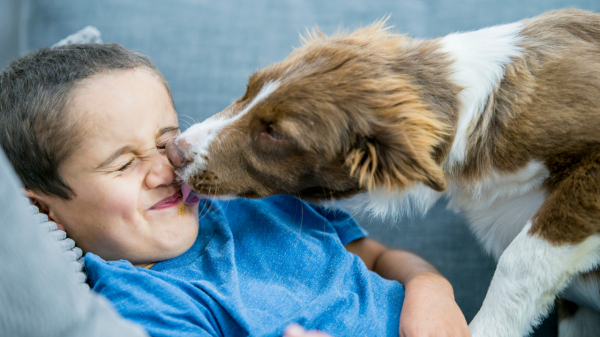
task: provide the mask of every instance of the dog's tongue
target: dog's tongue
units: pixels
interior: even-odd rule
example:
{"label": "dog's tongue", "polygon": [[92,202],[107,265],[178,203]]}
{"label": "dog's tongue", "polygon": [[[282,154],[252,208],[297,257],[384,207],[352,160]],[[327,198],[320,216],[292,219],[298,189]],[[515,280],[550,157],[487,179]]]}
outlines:
{"label": "dog's tongue", "polygon": [[199,203],[200,199],[199,195],[195,194],[192,190],[190,186],[185,183],[184,182],[181,186],[182,198],[186,205],[191,206],[195,205]]}

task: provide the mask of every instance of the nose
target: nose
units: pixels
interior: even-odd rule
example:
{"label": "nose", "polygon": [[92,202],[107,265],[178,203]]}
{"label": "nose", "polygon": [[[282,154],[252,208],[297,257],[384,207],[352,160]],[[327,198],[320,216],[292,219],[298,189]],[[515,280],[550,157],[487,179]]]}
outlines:
{"label": "nose", "polygon": [[169,164],[166,159],[164,154],[161,155],[157,154],[150,159],[146,164],[150,167],[147,174],[145,178],[145,183],[148,188],[153,189],[162,186],[168,186],[173,184],[176,177],[174,169]]}
{"label": "nose", "polygon": [[[181,148],[177,146],[177,145],[174,139],[173,141],[169,141],[166,145],[166,151],[168,159],[172,166],[176,169],[181,168],[188,164],[188,162]],[[181,142],[184,147],[183,151],[187,149],[187,143]]]}

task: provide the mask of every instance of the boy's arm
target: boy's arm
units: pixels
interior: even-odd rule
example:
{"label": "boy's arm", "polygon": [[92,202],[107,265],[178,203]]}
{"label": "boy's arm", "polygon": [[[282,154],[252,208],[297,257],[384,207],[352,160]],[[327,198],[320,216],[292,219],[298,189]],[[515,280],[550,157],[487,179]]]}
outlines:
{"label": "boy's arm", "polygon": [[405,288],[405,298],[400,319],[400,337],[425,336],[439,337],[450,336],[470,336],[465,318],[454,299],[453,289],[449,282],[428,262],[416,255],[406,251],[391,249],[369,238],[361,238],[346,245],[347,250],[361,257],[368,269],[374,271],[384,278],[397,281],[403,284]]}

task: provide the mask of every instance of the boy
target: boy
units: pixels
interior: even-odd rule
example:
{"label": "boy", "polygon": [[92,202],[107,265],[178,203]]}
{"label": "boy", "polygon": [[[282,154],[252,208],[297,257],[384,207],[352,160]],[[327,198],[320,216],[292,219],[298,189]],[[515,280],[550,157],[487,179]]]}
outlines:
{"label": "boy", "polygon": [[279,336],[291,322],[337,335],[468,336],[465,319],[455,303],[451,286],[432,266],[413,254],[389,249],[366,237],[366,233],[345,213],[312,206],[292,197],[280,196],[259,200],[203,201],[199,205],[187,206],[182,201],[180,184],[166,158],[165,144],[180,132],[167,81],[147,58],[116,45],[89,44],[39,50],[12,63],[0,76],[0,143],[23,181],[29,198],[86,252],[86,267],[93,290],[107,297],[123,316],[142,324],[151,335],[235,335]]}

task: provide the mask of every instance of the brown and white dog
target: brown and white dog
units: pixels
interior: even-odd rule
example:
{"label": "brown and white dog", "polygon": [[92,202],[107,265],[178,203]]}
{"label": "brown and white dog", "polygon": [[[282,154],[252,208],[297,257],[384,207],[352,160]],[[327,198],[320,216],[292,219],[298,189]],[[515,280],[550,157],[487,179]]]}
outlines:
{"label": "brown and white dog", "polygon": [[382,21],[349,34],[339,33],[329,37],[314,32],[283,61],[260,70],[250,78],[246,94],[222,112],[190,128],[168,146],[168,153],[178,172],[196,192],[220,196],[261,197],[284,193],[310,200],[346,200],[374,213],[399,215],[415,210],[424,212],[443,195],[469,219],[472,230],[490,253],[500,260],[482,308],[469,326],[473,336],[525,336],[549,310],[558,294],[563,300],[564,316],[560,324],[560,336],[600,336],[600,54],[600,15],[574,10],[561,10],[510,24],[428,40],[417,40],[389,32]]}

